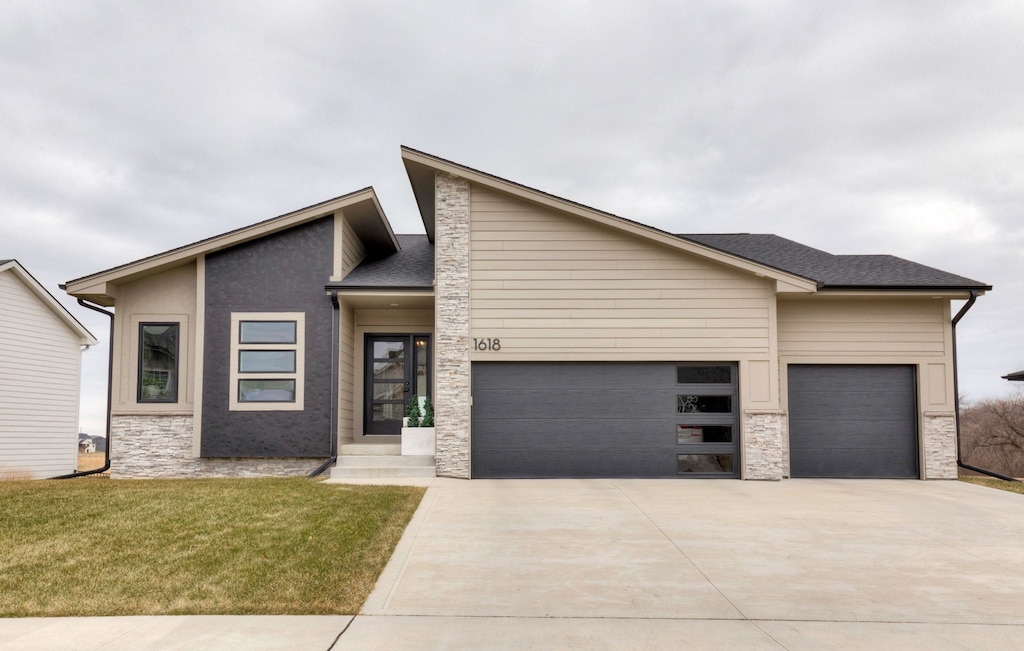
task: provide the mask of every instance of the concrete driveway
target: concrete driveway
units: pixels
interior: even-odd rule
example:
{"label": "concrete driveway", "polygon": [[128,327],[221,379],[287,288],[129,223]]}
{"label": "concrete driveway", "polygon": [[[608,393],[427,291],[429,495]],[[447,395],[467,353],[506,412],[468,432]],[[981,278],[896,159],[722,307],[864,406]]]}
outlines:
{"label": "concrete driveway", "polygon": [[677,648],[766,649],[891,648],[912,649],[1012,647],[1024,646],[1024,496],[955,482],[860,480],[791,480],[780,482],[641,480],[436,480],[432,482],[424,501],[363,610],[342,634],[334,649],[658,649]]}

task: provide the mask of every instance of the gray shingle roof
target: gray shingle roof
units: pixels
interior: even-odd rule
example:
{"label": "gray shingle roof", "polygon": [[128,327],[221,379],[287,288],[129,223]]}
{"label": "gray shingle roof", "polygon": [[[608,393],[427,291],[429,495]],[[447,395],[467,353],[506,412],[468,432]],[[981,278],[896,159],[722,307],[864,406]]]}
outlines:
{"label": "gray shingle roof", "polygon": [[4,265],[14,260],[13,259],[0,259],[0,265]]}
{"label": "gray shingle roof", "polygon": [[[816,282],[820,288],[843,289],[991,289],[987,284],[890,255],[835,255],[776,235],[739,233],[735,234],[682,234],[678,237]],[[434,280],[434,246],[425,235],[396,235],[402,250],[382,258],[364,261],[339,283],[332,283],[333,288],[431,288]]]}
{"label": "gray shingle roof", "polygon": [[986,290],[992,288],[983,283],[890,255],[835,255],[771,234],[741,234],[681,234],[677,236],[748,260],[815,281],[821,288],[844,289],[973,289]]}
{"label": "gray shingle roof", "polygon": [[1012,381],[1024,381],[1024,371],[1018,371],[1001,377],[1005,379]]}
{"label": "gray shingle roof", "polygon": [[330,287],[347,288],[432,288],[434,278],[434,246],[425,235],[396,235],[401,249],[397,252],[375,260],[365,260],[354,269],[339,283],[333,283]]}

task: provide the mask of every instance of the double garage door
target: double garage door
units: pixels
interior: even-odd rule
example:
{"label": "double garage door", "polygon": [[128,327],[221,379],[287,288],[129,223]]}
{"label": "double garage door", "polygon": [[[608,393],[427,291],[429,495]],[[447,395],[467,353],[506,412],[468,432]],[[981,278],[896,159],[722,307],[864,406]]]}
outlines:
{"label": "double garage door", "polygon": [[[473,477],[737,477],[740,460],[736,364],[476,362],[473,366],[472,465]],[[797,477],[918,477],[916,377],[912,366],[810,365],[789,367],[790,476]]]}
{"label": "double garage door", "polygon": [[738,406],[735,364],[605,363],[478,362],[473,364],[472,464],[474,477],[650,477],[699,476],[736,477],[738,473]]}

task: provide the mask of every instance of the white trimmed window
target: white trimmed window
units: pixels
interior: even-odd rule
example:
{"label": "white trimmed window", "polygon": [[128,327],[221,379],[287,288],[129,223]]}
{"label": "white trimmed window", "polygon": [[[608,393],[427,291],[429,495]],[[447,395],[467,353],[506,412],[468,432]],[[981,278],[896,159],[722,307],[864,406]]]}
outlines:
{"label": "white trimmed window", "polygon": [[304,312],[258,313],[238,312],[231,315],[230,388],[230,411],[303,411],[304,377]]}

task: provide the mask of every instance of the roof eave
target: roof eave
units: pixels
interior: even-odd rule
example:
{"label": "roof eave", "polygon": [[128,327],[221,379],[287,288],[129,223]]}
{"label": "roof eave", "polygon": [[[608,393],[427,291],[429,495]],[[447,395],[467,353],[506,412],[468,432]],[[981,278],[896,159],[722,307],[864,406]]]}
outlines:
{"label": "roof eave", "polygon": [[16,260],[12,259],[0,266],[0,273],[9,271],[18,277],[79,339],[80,345],[90,347],[99,344],[98,339],[68,310],[26,269],[19,264]]}
{"label": "roof eave", "polygon": [[441,171],[522,199],[661,243],[726,265],[780,281],[793,291],[814,292],[818,288],[814,281],[681,237],[665,231],[581,204],[414,149],[402,145],[402,155],[428,235],[433,243],[434,201],[434,172]]}
{"label": "roof eave", "polygon": [[84,297],[104,305],[112,305],[116,297],[103,289],[97,293],[96,288],[113,288],[116,284],[191,262],[201,255],[215,252],[260,237],[264,237],[339,211],[351,216],[352,227],[369,243],[396,251],[401,248],[371,186],[363,189],[266,220],[128,263],[66,282],[63,287],[71,296]]}
{"label": "roof eave", "polygon": [[420,153],[402,146],[402,157],[418,209],[429,241],[433,244],[435,236],[435,188],[434,179],[435,169],[422,161],[415,155]]}
{"label": "roof eave", "polygon": [[386,286],[376,285],[345,285],[332,283],[325,286],[326,291],[338,291],[339,293],[350,292],[356,292],[360,293],[371,292],[401,292],[434,293],[434,286],[415,286],[393,285]]}
{"label": "roof eave", "polygon": [[822,291],[849,292],[904,292],[927,293],[952,293],[977,292],[979,296],[992,290],[992,286],[982,285],[953,285],[949,286],[923,285],[838,285],[821,283],[818,288]]}

